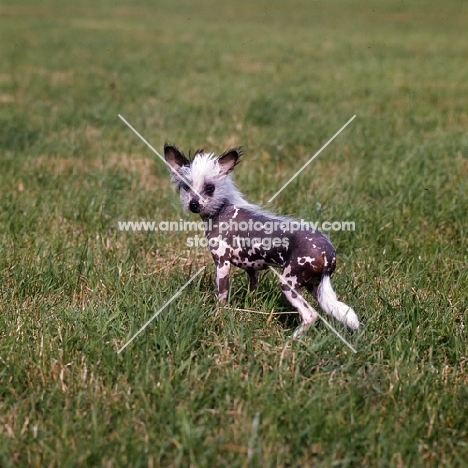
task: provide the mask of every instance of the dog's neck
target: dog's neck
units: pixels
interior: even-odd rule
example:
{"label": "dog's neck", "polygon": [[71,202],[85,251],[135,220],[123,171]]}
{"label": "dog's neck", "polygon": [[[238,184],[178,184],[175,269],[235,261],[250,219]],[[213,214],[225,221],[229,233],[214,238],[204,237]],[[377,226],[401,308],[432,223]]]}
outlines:
{"label": "dog's neck", "polygon": [[226,199],[225,199],[221,206],[219,208],[216,213],[208,215],[200,215],[202,220],[202,221],[206,222],[210,220],[216,220],[228,206],[233,206],[235,205]]}

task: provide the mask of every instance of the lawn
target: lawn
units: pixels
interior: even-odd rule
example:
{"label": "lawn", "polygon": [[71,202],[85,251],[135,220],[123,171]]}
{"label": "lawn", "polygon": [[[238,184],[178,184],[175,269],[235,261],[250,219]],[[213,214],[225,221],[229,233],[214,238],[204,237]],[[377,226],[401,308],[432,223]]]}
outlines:
{"label": "lawn", "polygon": [[[99,1],[17,0],[0,4],[0,467],[81,467],[409,467],[468,466],[468,132],[468,4],[460,0],[442,2],[261,0]],[[262,274],[258,294],[248,294],[246,274],[234,271],[229,306],[219,307],[213,290],[214,269],[207,249],[187,247],[189,233],[181,231],[137,232],[119,231],[119,221],[199,221],[183,211],[163,163],[118,117],[119,113],[161,153],[166,140],[189,152],[201,147],[217,153],[241,145],[245,154],[233,177],[249,201],[308,221],[354,221],[356,230],[328,232],[338,252],[338,266],[332,281],[339,297],[355,309],[363,325],[354,333],[330,318],[329,322],[358,351],[354,352],[320,322],[298,340],[289,339],[298,322],[271,272]],[[355,114],[357,118],[270,204],[268,199]],[[205,270],[120,353],[127,341],[204,265]]]}

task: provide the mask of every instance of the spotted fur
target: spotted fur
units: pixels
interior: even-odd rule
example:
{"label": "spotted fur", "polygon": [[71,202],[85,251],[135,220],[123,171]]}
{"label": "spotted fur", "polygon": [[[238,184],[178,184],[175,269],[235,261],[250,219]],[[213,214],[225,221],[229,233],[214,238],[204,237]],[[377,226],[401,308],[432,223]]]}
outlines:
{"label": "spotted fur", "polygon": [[[336,266],[336,255],[334,247],[326,236],[312,229],[290,230],[292,219],[273,214],[247,202],[234,185],[230,173],[239,162],[241,151],[235,147],[218,156],[200,151],[196,152],[192,159],[188,159],[174,146],[166,145],[164,149],[165,159],[172,172],[172,181],[179,190],[181,202],[186,210],[199,214],[206,223],[207,229],[205,233],[216,269],[216,287],[218,298],[222,303],[228,300],[230,267],[234,265],[247,271],[249,282],[249,290],[255,290],[258,282],[258,272],[271,266],[281,268],[280,287],[288,301],[297,309],[302,318],[302,323],[293,336],[298,337],[317,319],[318,314],[303,298],[302,289],[308,290],[326,312],[353,329],[359,328],[359,319],[351,308],[338,300],[329,280]],[[273,230],[264,227],[273,225]],[[247,230],[240,227],[249,226]]]}

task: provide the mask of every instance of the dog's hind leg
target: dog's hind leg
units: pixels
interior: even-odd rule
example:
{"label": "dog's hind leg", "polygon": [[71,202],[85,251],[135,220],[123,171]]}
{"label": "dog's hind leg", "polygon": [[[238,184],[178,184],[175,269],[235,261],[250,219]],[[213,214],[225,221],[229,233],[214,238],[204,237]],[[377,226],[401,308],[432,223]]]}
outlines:
{"label": "dog's hind leg", "polygon": [[317,300],[317,297],[318,287],[322,278],[315,276],[314,277],[310,279],[306,282],[305,286],[309,293]]}
{"label": "dog's hind leg", "polygon": [[300,287],[296,285],[294,288],[283,276],[280,276],[280,286],[283,293],[288,300],[298,311],[302,319],[302,324],[294,331],[293,338],[295,339],[299,338],[312,324],[317,319],[318,315],[317,311],[303,298]]}

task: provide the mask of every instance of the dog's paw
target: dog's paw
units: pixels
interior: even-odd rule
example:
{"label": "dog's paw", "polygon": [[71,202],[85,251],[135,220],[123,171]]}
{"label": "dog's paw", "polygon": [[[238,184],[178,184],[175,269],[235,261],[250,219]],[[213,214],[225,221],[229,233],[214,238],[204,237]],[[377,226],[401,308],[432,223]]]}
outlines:
{"label": "dog's paw", "polygon": [[297,328],[296,329],[291,337],[293,339],[298,339],[301,337],[305,330],[303,325],[301,325]]}

